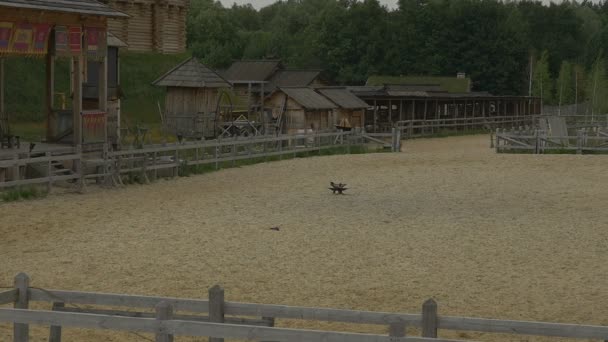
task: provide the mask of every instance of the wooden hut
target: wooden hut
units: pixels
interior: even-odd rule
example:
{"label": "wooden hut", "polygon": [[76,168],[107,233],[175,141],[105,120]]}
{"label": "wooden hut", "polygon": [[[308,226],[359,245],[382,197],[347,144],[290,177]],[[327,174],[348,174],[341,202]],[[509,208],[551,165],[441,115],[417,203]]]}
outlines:
{"label": "wooden hut", "polygon": [[322,95],[307,87],[280,87],[267,98],[267,107],[272,108],[273,116],[276,121],[280,132],[289,134],[306,132],[312,129],[314,131],[323,131],[335,129],[334,124],[333,110],[338,108],[338,106]]}
{"label": "wooden hut", "polygon": [[[44,58],[46,62],[46,93],[41,95],[46,99],[47,127],[46,137],[48,142],[62,142],[74,145],[96,146],[107,141],[108,78],[107,73],[108,64],[107,33],[108,18],[128,18],[126,14],[115,10],[95,0],[76,0],[66,1],[44,0],[0,0],[0,56],[15,56],[23,58]],[[57,109],[54,101],[55,73],[55,59],[68,60],[72,71],[70,76],[72,93],[70,97],[72,105],[70,110]],[[86,67],[89,62],[97,64],[99,72],[97,81],[98,101],[95,108],[83,109],[83,84],[87,77]],[[0,97],[1,119],[7,117]],[[2,87],[4,75],[0,71],[0,90]],[[7,133],[3,126],[0,133]],[[5,126],[7,120],[0,120]]]}
{"label": "wooden hut", "polygon": [[210,137],[215,136],[215,126],[221,93],[223,89],[230,88],[230,84],[218,74],[201,63],[193,57],[178,65],[155,81],[153,85],[167,87],[164,116],[165,126],[173,133],[189,137]]}
{"label": "wooden hut", "polygon": [[222,73],[222,76],[231,83],[233,87],[233,91],[236,96],[236,101],[237,110],[243,110],[249,113],[252,106],[258,105],[262,107],[262,103],[263,95],[266,91],[267,85],[275,73],[283,68],[283,66],[280,60],[240,60],[233,63],[227,70]]}
{"label": "wooden hut", "polygon": [[130,51],[143,52],[156,52],[166,54],[182,53],[186,51],[186,19],[191,0],[104,0],[110,7],[126,13],[132,17],[129,21],[118,18],[109,20],[109,30],[128,45]]}
{"label": "wooden hut", "polygon": [[370,106],[344,87],[326,87],[322,88],[318,88],[315,90],[330,100],[338,106],[334,111],[333,117],[335,121],[335,126],[340,129],[347,129],[364,127],[365,110]]}

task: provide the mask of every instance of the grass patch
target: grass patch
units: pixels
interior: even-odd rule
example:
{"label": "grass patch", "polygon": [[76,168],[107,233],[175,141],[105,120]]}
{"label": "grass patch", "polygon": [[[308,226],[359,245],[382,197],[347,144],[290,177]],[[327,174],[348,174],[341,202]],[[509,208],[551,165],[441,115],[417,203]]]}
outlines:
{"label": "grass patch", "polygon": [[41,190],[35,186],[30,186],[26,187],[15,188],[9,189],[0,193],[0,197],[3,202],[12,202],[22,200],[29,200],[43,197],[47,195],[47,192]]}

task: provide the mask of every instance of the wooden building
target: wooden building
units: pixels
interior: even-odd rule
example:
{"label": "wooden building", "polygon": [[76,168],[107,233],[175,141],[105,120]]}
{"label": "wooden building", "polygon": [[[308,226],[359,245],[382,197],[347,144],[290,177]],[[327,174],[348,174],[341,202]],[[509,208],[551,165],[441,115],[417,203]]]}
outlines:
{"label": "wooden building", "polygon": [[186,51],[186,22],[187,14],[190,4],[190,0],[104,0],[109,6],[130,16],[130,21],[118,18],[109,20],[109,30],[129,46],[129,51],[142,52],[156,52],[164,54],[171,54],[182,53]]}
{"label": "wooden building", "polygon": [[344,87],[324,87],[320,88],[317,88],[316,91],[330,100],[338,106],[335,110],[334,108],[332,118],[335,126],[340,129],[361,128],[364,126],[365,111],[369,106],[367,103],[360,99],[347,89]]}
{"label": "wooden building", "polygon": [[452,93],[446,92],[436,85],[384,85],[382,86],[364,86],[348,87],[354,94],[366,102],[370,107],[365,114],[365,128],[369,131],[389,131],[393,127],[402,125],[406,122],[442,123],[443,127],[456,127],[460,125],[475,125],[482,129],[486,123],[500,122],[506,124],[520,125],[532,116],[541,114],[541,99],[536,97],[518,96],[496,96],[485,92]]}
{"label": "wooden building", "polygon": [[164,114],[165,125],[172,133],[188,137],[194,137],[198,138],[215,136],[216,123],[218,119],[220,100],[222,90],[230,88],[230,84],[215,72],[199,62],[196,58],[192,57],[178,65],[155,81],[153,85],[167,87]]}
{"label": "wooden building", "polygon": [[240,60],[233,63],[230,68],[222,73],[225,79],[229,81],[233,86],[233,90],[237,99],[236,103],[239,108],[248,112],[257,111],[265,106],[262,102],[264,97],[274,92],[280,87],[302,87],[321,86],[326,84],[322,78],[320,70],[292,69],[287,69],[280,60]]}
{"label": "wooden building", "polygon": [[265,102],[267,107],[272,108],[273,117],[277,120],[280,133],[285,133],[289,134],[306,132],[310,130],[317,131],[335,130],[335,120],[333,116],[333,110],[338,109],[338,106],[322,95],[307,87],[285,87],[278,89],[268,96]]}
{"label": "wooden building", "polygon": [[[115,10],[100,2],[93,0],[56,1],[52,0],[0,0],[0,56],[15,56],[23,58],[42,58],[46,60],[46,69],[45,94],[39,94],[46,99],[47,126],[46,135],[47,142],[69,143],[74,146],[99,146],[107,141],[108,79],[108,61],[107,34],[108,18],[127,18],[126,14]],[[54,98],[55,76],[55,62],[58,59],[68,60],[71,67],[71,109],[58,108]],[[83,85],[87,79],[86,66],[91,63],[97,67],[97,103],[89,108],[84,108]],[[6,118],[3,104],[4,96],[0,96],[1,118]],[[3,85],[4,74],[0,71],[0,94],[3,94]],[[6,134],[6,128],[2,126],[0,133]],[[0,120],[5,126],[7,120]]]}

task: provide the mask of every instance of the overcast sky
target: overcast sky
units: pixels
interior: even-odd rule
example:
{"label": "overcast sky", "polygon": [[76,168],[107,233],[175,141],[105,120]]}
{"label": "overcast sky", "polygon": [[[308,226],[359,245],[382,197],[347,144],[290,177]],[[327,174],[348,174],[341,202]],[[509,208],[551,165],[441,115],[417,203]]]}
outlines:
{"label": "overcast sky", "polygon": [[[275,2],[277,0],[220,0],[226,7],[231,6],[233,3],[242,4],[250,3],[254,5],[254,7],[259,8],[263,7]],[[397,0],[380,0],[380,2],[387,5],[392,8],[396,7]],[[551,1],[549,0],[543,0],[543,2],[548,3]],[[561,0],[557,0],[556,2],[561,2]]]}

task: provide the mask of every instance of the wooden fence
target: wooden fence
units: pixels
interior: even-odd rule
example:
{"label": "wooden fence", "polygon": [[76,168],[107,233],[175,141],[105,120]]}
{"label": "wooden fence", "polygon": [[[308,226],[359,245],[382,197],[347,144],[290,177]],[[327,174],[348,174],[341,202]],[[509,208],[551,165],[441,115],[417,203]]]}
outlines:
{"label": "wooden fence", "polygon": [[[49,189],[54,182],[63,181],[79,181],[82,177],[82,153],[79,147],[75,148],[67,148],[45,152],[29,153],[15,153],[12,159],[0,160],[0,189],[10,187],[15,187],[27,185],[46,184]],[[27,177],[28,172],[28,168],[34,168],[35,173],[40,173],[31,177]],[[73,164],[70,169],[62,168],[63,163]]]}
{"label": "wooden fence", "polygon": [[395,125],[398,129],[402,131],[405,137],[409,138],[426,136],[436,134],[445,131],[455,131],[492,130],[501,127],[507,127],[528,125],[532,125],[535,121],[536,116],[508,116],[474,117],[450,118],[445,118],[421,120],[414,120],[398,121]]}
{"label": "wooden fence", "polygon": [[[209,166],[218,169],[227,163],[234,165],[239,161],[254,160],[267,160],[273,157],[308,155],[316,153],[321,154],[328,149],[341,148],[346,153],[350,153],[352,148],[366,144],[378,144],[395,152],[400,150],[400,132],[395,131],[391,134],[367,134],[357,131],[269,136],[177,143],[158,145],[147,145],[141,148],[112,151],[105,144],[102,152],[95,157],[84,157],[78,148],[69,154],[54,155],[49,152],[43,157],[21,156],[15,153],[15,158],[8,160],[0,160],[0,188],[36,184],[47,184],[50,188],[54,182],[72,180],[81,187],[85,184],[86,180],[94,179],[107,184],[122,184],[122,179],[125,175],[138,176],[143,183],[161,176],[174,177],[196,171],[198,167]],[[43,176],[27,179],[23,177],[26,173],[24,169],[35,167],[40,168],[41,163],[48,163],[48,172]],[[53,173],[52,164],[71,160],[73,167],[69,174],[58,175]],[[16,169],[11,175],[21,175],[7,182],[1,177],[3,170]]]}
{"label": "wooden fence", "polygon": [[594,129],[583,129],[577,130],[577,136],[561,136],[549,135],[546,131],[539,129],[526,128],[508,131],[498,129],[495,134],[491,134],[491,147],[495,147],[497,153],[519,152],[528,153],[539,154],[559,152],[569,152],[578,154],[591,153],[595,153],[608,154],[608,128],[604,129],[596,126]]}
{"label": "wooden fence", "polygon": [[[224,338],[270,341],[385,342],[427,341],[446,342],[451,340],[437,338],[439,329],[586,339],[608,341],[608,326],[583,325],[443,316],[439,315],[437,303],[431,298],[424,303],[420,314],[391,313],[261,304],[242,303],[226,301],[223,288],[214,285],[209,291],[209,300],[203,300],[51,290],[30,287],[28,275],[21,273],[15,277],[15,288],[0,293],[0,304],[13,304],[15,308],[0,308],[0,321],[14,324],[13,342],[28,342],[30,324],[50,325],[49,342],[61,342],[62,327],[70,327],[151,333],[156,335],[156,341],[172,341],[173,336],[209,336],[211,342],[222,342]],[[387,327],[388,335],[366,334],[279,328],[274,326],[277,319],[289,319],[379,325]],[[53,310],[29,310],[29,302],[42,302],[53,303]],[[420,327],[422,337],[406,337],[406,327]],[[91,306],[122,307],[126,311],[92,309]],[[190,315],[178,315],[174,312],[186,312]],[[76,305],[88,305],[85,310]],[[145,313],[152,308],[156,313]]]}

